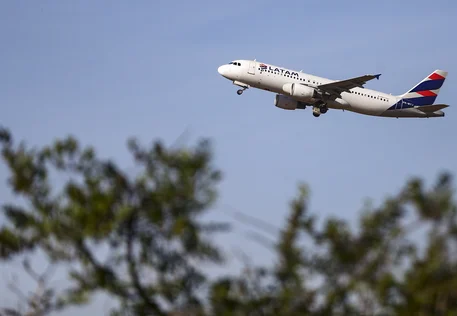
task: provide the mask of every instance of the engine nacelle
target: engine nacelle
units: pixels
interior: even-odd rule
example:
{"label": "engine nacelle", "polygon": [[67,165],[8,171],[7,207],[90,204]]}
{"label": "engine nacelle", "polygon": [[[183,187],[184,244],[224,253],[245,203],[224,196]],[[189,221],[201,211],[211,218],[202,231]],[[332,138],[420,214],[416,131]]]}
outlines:
{"label": "engine nacelle", "polygon": [[276,107],[287,110],[294,110],[298,108],[301,109],[305,109],[307,105],[301,102],[284,95],[277,94],[275,98],[275,102],[274,103]]}
{"label": "engine nacelle", "polygon": [[314,98],[318,97],[318,94],[315,89],[301,84],[293,83],[287,83],[283,85],[282,89],[286,94],[304,101],[309,101]]}

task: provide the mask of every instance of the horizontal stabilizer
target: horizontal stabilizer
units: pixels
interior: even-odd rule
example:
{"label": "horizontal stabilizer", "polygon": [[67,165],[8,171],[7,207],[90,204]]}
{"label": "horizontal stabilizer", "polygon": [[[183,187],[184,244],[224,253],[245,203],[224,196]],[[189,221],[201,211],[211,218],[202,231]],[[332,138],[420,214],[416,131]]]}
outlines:
{"label": "horizontal stabilizer", "polygon": [[449,107],[449,105],[445,104],[435,104],[433,105],[429,105],[417,107],[415,108],[423,112],[427,112],[428,113],[433,112]]}

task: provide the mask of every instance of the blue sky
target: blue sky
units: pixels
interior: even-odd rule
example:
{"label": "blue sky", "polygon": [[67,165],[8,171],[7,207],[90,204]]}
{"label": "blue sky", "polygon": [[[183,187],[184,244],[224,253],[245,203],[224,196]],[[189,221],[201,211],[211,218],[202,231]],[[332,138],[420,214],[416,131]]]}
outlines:
{"label": "blue sky", "polygon": [[[94,145],[102,156],[114,158],[122,167],[131,168],[132,162],[126,148],[126,140],[133,135],[146,144],[159,137],[169,145],[187,130],[186,144],[194,144],[199,137],[208,137],[213,141],[216,165],[225,173],[219,189],[220,198],[211,218],[230,220],[223,211],[233,209],[264,219],[279,226],[287,213],[289,200],[295,195],[297,183],[305,182],[311,186],[311,209],[320,217],[337,216],[352,220],[359,214],[364,199],[369,197],[377,201],[396,192],[411,175],[423,176],[430,184],[441,170],[456,171],[457,152],[455,146],[457,115],[451,93],[456,86],[457,46],[455,39],[457,3],[450,1],[292,1],[195,1],[19,1],[0,2],[0,88],[1,124],[11,129],[16,139],[24,139],[31,145],[44,145],[71,133],[85,144]],[[316,120],[309,111],[284,111],[273,106],[274,94],[249,89],[240,97],[235,92],[237,88],[217,73],[217,67],[232,59],[254,59],[334,79],[341,79],[371,73],[382,73],[381,79],[369,82],[365,87],[396,94],[405,92],[437,68],[450,71],[436,102],[452,104],[443,119],[392,119],[363,116],[348,112],[330,111]],[[221,239],[229,250],[233,245],[249,252],[257,263],[269,263],[270,256],[266,250],[243,235],[247,227],[237,225],[231,235]],[[3,200],[11,197],[6,185],[7,169],[2,164],[0,194]],[[102,312],[99,304],[84,309]],[[2,278],[10,270],[2,267]],[[237,265],[233,263],[229,271],[236,271]]]}

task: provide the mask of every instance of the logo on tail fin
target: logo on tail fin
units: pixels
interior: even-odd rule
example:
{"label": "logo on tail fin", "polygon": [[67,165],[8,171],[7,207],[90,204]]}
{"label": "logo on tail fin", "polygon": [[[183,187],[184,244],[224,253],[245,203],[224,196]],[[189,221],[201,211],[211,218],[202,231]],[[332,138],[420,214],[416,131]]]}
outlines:
{"label": "logo on tail fin", "polygon": [[448,73],[442,70],[436,70],[425,78],[415,86],[407,92],[399,96],[402,99],[388,109],[398,109],[411,108],[417,106],[433,105],[435,101],[444,82]]}

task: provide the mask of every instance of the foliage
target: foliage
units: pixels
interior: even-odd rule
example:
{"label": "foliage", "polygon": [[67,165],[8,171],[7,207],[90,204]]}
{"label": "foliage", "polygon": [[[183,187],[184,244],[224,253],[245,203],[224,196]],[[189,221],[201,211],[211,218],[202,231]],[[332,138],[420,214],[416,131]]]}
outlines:
{"label": "foliage", "polygon": [[[208,141],[203,141],[192,151],[166,149],[159,141],[148,150],[142,149],[135,140],[129,141],[129,147],[137,164],[143,168],[138,177],[130,177],[111,161],[99,159],[92,148],[81,148],[76,140],[71,137],[56,141],[54,145],[37,150],[29,149],[22,143],[15,147],[11,136],[5,129],[1,135],[3,147],[2,154],[11,171],[10,184],[14,193],[25,198],[28,206],[4,205],[4,212],[10,225],[5,225],[0,231],[0,252],[3,260],[38,249],[44,251],[52,263],[78,264],[79,268],[71,268],[69,272],[72,286],[62,295],[49,302],[47,310],[61,309],[70,304],[84,304],[97,291],[104,291],[118,300],[125,310],[132,310],[142,314],[164,315],[163,305],[175,307],[201,304],[197,289],[203,284],[205,277],[200,268],[203,262],[221,262],[222,258],[217,248],[212,244],[208,234],[227,228],[218,223],[203,223],[197,219],[214,203],[216,192],[214,186],[220,178],[220,172],[211,166],[211,153]],[[50,183],[53,170],[65,174],[69,179],[58,193]],[[107,253],[103,261],[97,255],[102,251]]]}
{"label": "foliage", "polygon": [[[159,141],[146,150],[133,140],[129,141],[129,148],[141,171],[136,177],[130,176],[111,161],[98,158],[93,148],[81,148],[76,139],[69,137],[37,150],[27,148],[23,143],[15,145],[8,130],[0,132],[3,158],[11,171],[10,184],[13,192],[26,200],[26,206],[4,204],[3,212],[7,220],[0,230],[0,256],[3,261],[40,251],[44,252],[51,263],[68,267],[70,279],[68,288],[61,294],[46,288],[41,300],[27,301],[33,315],[43,315],[74,305],[86,304],[98,290],[108,294],[121,306],[112,315],[329,315],[457,315],[457,220],[451,174],[440,174],[434,186],[428,189],[420,178],[410,179],[402,189],[377,207],[367,206],[358,219],[356,227],[339,218],[326,218],[319,226],[316,218],[308,209],[308,188],[301,186],[297,197],[291,202],[289,214],[273,248],[275,262],[267,266],[251,267],[234,277],[224,276],[211,281],[204,272],[205,264],[224,264],[219,247],[212,243],[212,234],[228,230],[228,225],[221,223],[204,223],[201,219],[216,199],[216,186],[221,173],[213,167],[211,149],[207,141],[201,141],[193,150],[168,149]],[[56,170],[68,178],[61,188],[50,180]],[[105,260],[100,259],[100,253],[106,253]]]}

